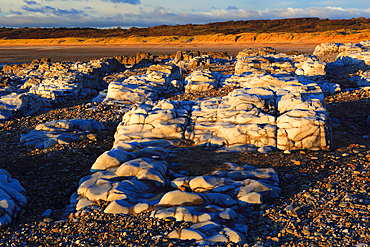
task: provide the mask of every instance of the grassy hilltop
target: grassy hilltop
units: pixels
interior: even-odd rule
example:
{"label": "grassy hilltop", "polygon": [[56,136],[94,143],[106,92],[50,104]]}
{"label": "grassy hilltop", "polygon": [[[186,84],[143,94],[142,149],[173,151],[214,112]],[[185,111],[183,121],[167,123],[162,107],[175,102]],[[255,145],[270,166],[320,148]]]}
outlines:
{"label": "grassy hilltop", "polygon": [[138,28],[134,27],[127,29],[116,28],[112,29],[80,28],[21,28],[17,29],[9,28],[0,28],[0,45],[79,45],[102,44],[152,44],[175,43],[239,43],[262,42],[317,42],[356,41],[370,39],[370,19],[364,18],[340,19],[334,20],[314,18],[295,18],[293,19],[265,20],[241,21],[234,21],[210,23],[202,25],[189,24],[183,25],[163,25],[145,28]]}

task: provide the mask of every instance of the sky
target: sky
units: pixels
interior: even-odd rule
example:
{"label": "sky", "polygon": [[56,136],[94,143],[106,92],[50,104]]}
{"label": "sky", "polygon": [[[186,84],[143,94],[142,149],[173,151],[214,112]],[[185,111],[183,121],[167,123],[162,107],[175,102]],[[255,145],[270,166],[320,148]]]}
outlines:
{"label": "sky", "polygon": [[361,17],[370,18],[370,0],[335,0],[331,1],[313,0],[278,1],[274,0],[229,0],[225,1],[217,0],[0,0],[0,27],[82,27],[111,28],[120,27],[125,28],[134,27],[144,27],[160,25],[193,24],[200,24],[233,20],[251,20],[308,17],[314,17],[334,19],[347,19]]}

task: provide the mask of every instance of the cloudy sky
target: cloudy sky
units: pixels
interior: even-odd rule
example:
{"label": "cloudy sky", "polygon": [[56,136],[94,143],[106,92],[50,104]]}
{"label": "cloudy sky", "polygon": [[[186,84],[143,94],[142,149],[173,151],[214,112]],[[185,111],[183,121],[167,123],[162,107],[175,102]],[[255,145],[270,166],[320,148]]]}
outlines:
{"label": "cloudy sky", "polygon": [[270,0],[230,0],[226,1],[216,0],[0,0],[0,27],[86,27],[109,28],[119,26],[125,28],[133,26],[144,27],[166,24],[185,24],[189,23],[200,24],[219,21],[235,20],[275,19],[282,18],[305,17],[316,17],[333,19],[342,18],[365,17],[370,19],[370,0],[331,0],[326,1],[318,0],[288,0],[284,1]]}

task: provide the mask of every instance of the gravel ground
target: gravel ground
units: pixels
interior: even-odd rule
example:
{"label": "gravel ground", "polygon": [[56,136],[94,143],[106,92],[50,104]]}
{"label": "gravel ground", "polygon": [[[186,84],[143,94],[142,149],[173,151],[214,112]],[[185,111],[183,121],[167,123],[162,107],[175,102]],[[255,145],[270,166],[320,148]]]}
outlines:
{"label": "gravel ground", "polygon": [[[5,246],[193,246],[192,242],[171,240],[155,237],[175,229],[188,227],[189,223],[166,221],[150,218],[148,214],[130,215],[113,215],[103,214],[100,207],[95,207],[78,218],[62,219],[63,209],[68,205],[71,194],[76,191],[79,179],[88,174],[91,167],[98,155],[112,147],[114,133],[122,115],[116,107],[99,105],[91,109],[88,104],[92,99],[86,99],[55,106],[53,110],[22,118],[0,123],[0,167],[7,170],[14,178],[19,180],[28,193],[29,202],[10,227],[0,231],[0,245]],[[370,91],[364,89],[345,92],[325,97],[327,108],[333,121],[333,147],[331,151],[295,151],[289,154],[277,150],[267,155],[256,153],[223,154],[185,144],[188,149],[169,159],[168,163],[181,163],[182,167],[174,167],[173,171],[186,170],[191,175],[203,175],[218,169],[223,169],[223,162],[232,162],[238,165],[248,164],[259,167],[272,167],[277,170],[280,178],[281,197],[267,202],[252,212],[239,212],[250,219],[247,246],[355,246],[361,243],[370,243],[370,188],[369,184],[370,176],[370,130],[366,123],[370,96]],[[93,118],[104,123],[107,129],[96,134],[96,140],[86,140],[43,150],[33,150],[21,145],[19,141],[20,135],[28,133],[38,124],[58,119],[71,119],[77,117]],[[344,88],[352,87],[348,80],[349,73],[353,73],[354,67],[347,70],[330,71],[328,77],[331,81],[340,83]],[[172,99],[191,99],[212,96],[224,96],[233,89],[231,87],[200,94],[187,94],[172,96]],[[48,209],[52,209],[52,214],[48,216],[41,216]],[[238,246],[228,242],[225,246]]]}

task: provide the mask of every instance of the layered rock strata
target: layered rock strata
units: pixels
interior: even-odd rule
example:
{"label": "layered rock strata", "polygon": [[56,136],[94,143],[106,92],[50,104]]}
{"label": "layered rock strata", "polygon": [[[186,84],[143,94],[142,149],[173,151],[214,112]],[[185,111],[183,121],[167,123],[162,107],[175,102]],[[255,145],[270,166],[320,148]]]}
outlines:
{"label": "layered rock strata", "polygon": [[91,174],[81,179],[78,190],[70,200],[75,210],[80,211],[89,206],[107,202],[104,212],[130,214],[150,211],[152,217],[192,222],[192,226],[188,229],[170,232],[166,237],[187,240],[195,239],[201,244],[227,242],[244,243],[248,229],[246,225],[247,219],[237,212],[252,210],[251,206],[262,204],[265,199],[278,197],[280,193],[277,174],[273,169],[264,169],[248,166],[238,167],[230,163],[224,164],[229,168],[225,171],[217,171],[207,176],[186,176],[174,173],[168,169],[166,158],[174,150],[164,148],[175,148],[184,140],[191,141],[196,145],[203,145],[221,147],[245,147],[253,149],[261,148],[261,152],[278,148],[284,150],[307,149],[314,150],[329,149],[331,142],[329,118],[325,107],[323,91],[319,85],[308,78],[318,79],[325,74],[325,64],[320,62],[313,56],[282,57],[275,55],[267,55],[251,58],[244,54],[238,57],[236,75],[225,76],[206,70],[194,70],[185,80],[185,92],[201,92],[227,85],[241,88],[235,90],[227,96],[190,101],[182,101],[158,100],[160,94],[173,90],[175,81],[180,80],[178,67],[173,65],[152,65],[145,75],[119,79],[110,83],[104,102],[130,102],[130,109],[124,116],[116,131],[113,148],[99,156],[91,168]]}
{"label": "layered rock strata", "polygon": [[256,56],[252,54],[243,51],[238,54],[237,58],[237,62],[235,68],[235,74],[242,74],[247,72],[254,73],[260,73],[283,74],[299,75],[308,76],[322,76],[326,75],[326,63],[319,61],[316,56],[311,55],[307,55],[289,56],[282,54],[275,55],[273,54],[269,54]]}
{"label": "layered rock strata", "polygon": [[[235,90],[225,97],[214,98],[190,102],[160,101],[156,104],[149,103],[137,105],[124,115],[123,121],[118,127],[115,136],[116,140],[115,145],[119,145],[121,141],[127,146],[126,141],[132,141],[142,139],[156,140],[161,139],[191,140],[196,145],[206,144],[219,146],[250,145],[257,147],[267,146],[284,150],[307,149],[315,150],[330,149],[331,139],[329,117],[324,105],[322,89],[315,83],[309,81],[301,82],[292,77],[267,75],[263,77],[249,78],[243,82],[244,88]],[[238,76],[237,80],[243,78]]]}
{"label": "layered rock strata", "polygon": [[209,70],[197,70],[193,72],[190,75],[184,79],[186,84],[185,88],[185,92],[191,92],[193,91],[198,92],[202,92],[218,88],[219,86],[219,82],[222,75],[221,73],[212,72]]}
{"label": "layered rock strata", "polygon": [[54,101],[77,98],[78,96],[96,93],[96,92],[91,91],[102,87],[102,80],[99,78],[108,73],[124,70],[124,66],[115,59],[105,58],[93,60],[85,63],[81,62],[69,63],[52,63],[47,61],[36,63],[32,63],[27,66],[20,66],[16,65],[12,66],[5,66],[2,71],[7,75],[16,78],[22,82],[21,87],[17,89],[17,91],[22,90],[34,94],[39,95],[44,98]]}
{"label": "layered rock strata", "polygon": [[97,94],[94,90],[103,86],[100,77],[108,73],[122,70],[124,67],[115,59],[99,59],[97,60],[92,60],[87,63],[61,64],[56,64],[47,71],[40,75],[39,77],[43,77],[41,83],[33,84],[36,81],[32,80],[32,84],[27,82],[33,78],[29,77],[27,81],[23,86],[23,88],[30,86],[29,92],[54,101],[69,99],[75,99],[81,95],[86,95]]}
{"label": "layered rock strata", "polygon": [[151,217],[191,222],[194,224],[188,229],[183,229],[179,231],[173,231],[163,237],[187,240],[195,239],[200,243],[208,242],[210,243],[231,242],[243,244],[248,230],[246,224],[248,219],[238,214],[238,211],[253,210],[250,206],[261,205],[265,199],[278,197],[281,191],[277,186],[279,181],[277,174],[272,168],[262,169],[249,166],[239,167],[229,163],[225,164],[230,168],[226,171],[218,171],[206,176],[189,177],[176,174],[169,170],[165,160],[168,154],[166,150],[160,147],[148,147],[136,152],[129,152],[122,150],[118,146],[100,156],[91,168],[92,174],[81,179],[77,192],[72,196],[71,201],[77,211],[82,210],[88,206],[96,204],[102,201],[109,202],[103,212],[117,214],[117,213],[128,214],[151,211]]}
{"label": "layered rock strata", "polygon": [[57,103],[61,101],[69,100],[87,96],[96,95],[98,90],[105,88],[106,84],[102,79],[103,76],[110,73],[124,70],[126,68],[115,59],[103,58],[104,59],[92,60],[85,63],[81,62],[69,63],[51,63],[50,60],[44,59],[40,61],[35,61],[28,65],[8,65],[3,67],[1,79],[8,85],[0,90],[0,119],[5,120],[15,117],[31,115],[43,108],[51,108],[50,102]]}
{"label": "layered rock strata", "polygon": [[357,74],[351,75],[350,80],[351,80],[361,87],[368,86],[370,85],[370,77],[368,71],[370,63],[370,41],[363,41],[359,43],[345,43],[347,44],[339,43],[324,43],[316,47],[314,54],[321,56],[331,54],[335,56],[335,59],[328,64],[328,66],[333,67],[339,67],[354,68]]}
{"label": "layered rock strata", "polygon": [[109,85],[106,97],[100,100],[104,103],[123,103],[121,102],[134,103],[158,100],[160,95],[166,92],[181,91],[183,88],[182,77],[178,67],[173,65],[153,65],[148,68],[146,75],[129,76],[131,77],[111,82]]}
{"label": "layered rock strata", "polygon": [[[359,43],[323,43],[315,47],[313,54],[314,55],[318,57],[322,57],[326,55],[334,55],[342,61],[339,61],[338,64],[345,64],[346,62],[351,63],[351,58],[352,56],[354,59],[354,54],[357,54],[356,53],[361,56],[361,52],[365,52],[369,50],[370,48],[370,42],[368,41],[362,41]],[[344,58],[347,57],[348,55],[348,58]]]}

